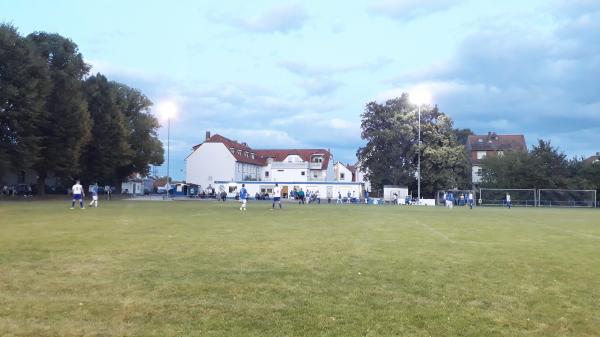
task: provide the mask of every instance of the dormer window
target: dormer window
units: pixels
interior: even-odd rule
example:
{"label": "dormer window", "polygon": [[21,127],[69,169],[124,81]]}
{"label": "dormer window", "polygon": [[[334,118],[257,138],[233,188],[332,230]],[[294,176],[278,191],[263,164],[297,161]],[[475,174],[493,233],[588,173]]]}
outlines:
{"label": "dormer window", "polygon": [[249,153],[246,151],[244,151],[244,155],[245,157],[249,157]]}
{"label": "dormer window", "polygon": [[255,153],[251,153],[251,159],[255,159]]}
{"label": "dormer window", "polygon": [[237,152],[237,154],[241,156],[242,155],[242,151],[238,149]]}
{"label": "dormer window", "polygon": [[322,163],[323,161],[323,157],[321,156],[316,156],[312,157],[312,162],[315,163]]}
{"label": "dormer window", "polygon": [[235,154],[235,150],[232,146],[230,149],[230,150],[232,154]]}

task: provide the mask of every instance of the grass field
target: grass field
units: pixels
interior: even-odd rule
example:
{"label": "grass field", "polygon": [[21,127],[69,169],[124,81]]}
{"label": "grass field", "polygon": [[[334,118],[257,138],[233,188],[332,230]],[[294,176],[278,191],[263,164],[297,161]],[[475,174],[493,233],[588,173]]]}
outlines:
{"label": "grass field", "polygon": [[270,204],[250,202],[248,212],[240,213],[237,203],[104,201],[99,209],[69,210],[68,202],[0,202],[0,336],[576,336],[600,336],[600,210],[515,209],[481,208],[477,210],[355,205],[286,205],[284,210],[269,211]]}

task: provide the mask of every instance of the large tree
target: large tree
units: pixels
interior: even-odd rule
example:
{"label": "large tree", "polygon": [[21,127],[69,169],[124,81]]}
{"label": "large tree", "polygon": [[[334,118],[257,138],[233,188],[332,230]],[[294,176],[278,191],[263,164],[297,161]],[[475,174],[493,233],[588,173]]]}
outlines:
{"label": "large tree", "polygon": [[43,147],[35,167],[38,174],[38,193],[44,193],[45,178],[49,172],[53,172],[60,177],[68,177],[80,174],[79,162],[82,150],[89,140],[90,132],[90,118],[82,89],[82,81],[89,69],[75,43],[57,34],[39,33],[33,33],[26,38],[34,44],[38,54],[43,58],[47,65],[50,78],[50,90],[44,105],[44,114],[39,129],[39,134],[42,139]]}
{"label": "large tree", "polygon": [[[375,102],[368,103],[362,117],[362,137],[368,143],[357,151],[357,155],[368,178],[376,189],[386,184],[404,185],[415,191],[417,186],[418,138],[418,114],[417,107],[409,102],[408,94],[403,94],[398,98],[389,100],[382,104]],[[421,160],[422,194],[432,196],[439,189],[462,187],[467,186],[469,174],[468,162],[464,145],[458,143],[452,120],[436,107],[425,107],[421,112]]]}
{"label": "large tree", "polygon": [[567,160],[566,155],[551,145],[550,141],[538,140],[538,144],[534,146],[531,152],[508,152],[501,156],[486,157],[482,162],[482,186],[498,188],[547,188],[551,189],[556,188],[581,188],[576,186],[576,176],[579,170],[577,161],[571,161]]}
{"label": "large tree", "polygon": [[46,94],[48,90],[48,75],[44,61],[34,50],[31,42],[20,36],[13,26],[5,24],[0,24],[0,175],[10,168],[14,170],[23,170],[31,167],[37,161],[40,151],[40,137],[38,130]]}
{"label": "large tree", "polygon": [[124,84],[113,82],[112,83],[116,90],[116,94],[117,102],[124,116],[126,125],[128,131],[127,138],[129,145],[134,151],[129,162],[118,170],[120,177],[124,177],[134,172],[144,175],[148,175],[150,170],[149,165],[161,165],[164,161],[164,151],[162,142],[158,138],[158,131],[159,125],[158,121],[150,112],[152,102],[137,89],[131,88]]}
{"label": "large tree", "polygon": [[117,86],[107,80],[105,76],[98,74],[86,79],[84,83],[84,92],[92,122],[91,139],[85,148],[82,157],[82,175],[87,182],[93,182],[98,181],[112,185],[120,181],[117,175],[118,169],[130,163],[133,157],[133,152],[128,141],[129,134],[127,128],[127,121],[117,100]]}

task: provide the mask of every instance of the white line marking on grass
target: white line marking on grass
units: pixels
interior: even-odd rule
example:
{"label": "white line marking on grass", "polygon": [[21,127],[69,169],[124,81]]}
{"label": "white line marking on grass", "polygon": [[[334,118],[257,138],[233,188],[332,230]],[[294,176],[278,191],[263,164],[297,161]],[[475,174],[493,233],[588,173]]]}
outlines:
{"label": "white line marking on grass", "polygon": [[422,223],[418,222],[420,221],[415,221],[417,225],[418,225],[424,228],[430,232],[452,243],[456,243],[456,242],[448,237],[448,236],[441,232],[426,224]]}

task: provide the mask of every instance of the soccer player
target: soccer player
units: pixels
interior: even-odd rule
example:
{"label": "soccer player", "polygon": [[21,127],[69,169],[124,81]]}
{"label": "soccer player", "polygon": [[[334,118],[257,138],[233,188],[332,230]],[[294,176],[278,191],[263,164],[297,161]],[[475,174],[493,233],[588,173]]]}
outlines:
{"label": "soccer player", "polygon": [[469,192],[468,197],[468,204],[471,210],[473,208],[474,200],[474,196],[472,192]]}
{"label": "soccer player", "polygon": [[338,192],[338,196],[336,202],[336,204],[341,204],[343,203],[342,198],[341,192],[339,190]]}
{"label": "soccer player", "polygon": [[511,204],[511,197],[509,193],[507,193],[506,196],[506,204],[509,209],[510,209],[512,205]]}
{"label": "soccer player", "polygon": [[98,184],[97,183],[93,185],[92,184],[91,191],[92,197],[92,201],[90,202],[89,207],[91,207],[94,205],[97,209],[98,205]]}
{"label": "soccer player", "polygon": [[240,190],[239,194],[240,200],[242,204],[240,208],[240,211],[246,211],[247,201],[248,197],[248,193],[245,187],[245,184],[242,184],[242,188]]}
{"label": "soccer player", "polygon": [[280,210],[282,208],[281,199],[281,189],[278,185],[278,183],[276,183],[274,188],[273,191],[273,199],[272,208],[271,210],[275,209],[275,205],[276,201],[279,205]]}
{"label": "soccer player", "polygon": [[80,204],[80,209],[85,209],[84,205],[83,200],[84,195],[83,186],[81,185],[79,180],[77,180],[75,185],[72,186],[72,195],[73,193],[72,205],[71,209],[74,209],[75,203],[78,200]]}

